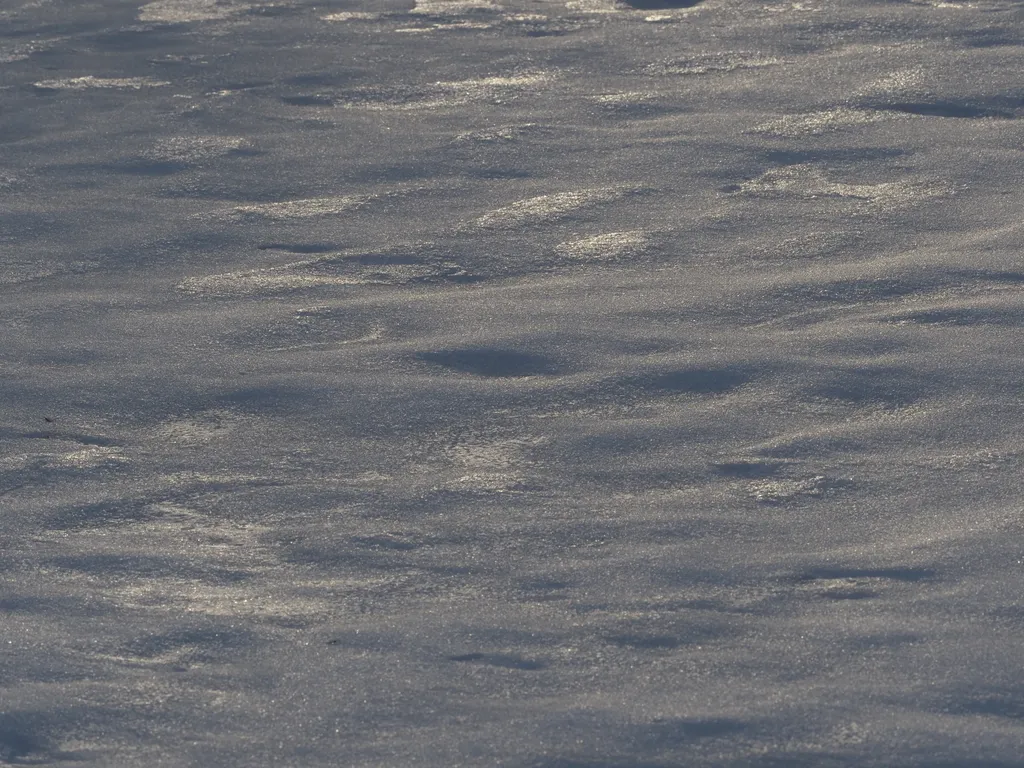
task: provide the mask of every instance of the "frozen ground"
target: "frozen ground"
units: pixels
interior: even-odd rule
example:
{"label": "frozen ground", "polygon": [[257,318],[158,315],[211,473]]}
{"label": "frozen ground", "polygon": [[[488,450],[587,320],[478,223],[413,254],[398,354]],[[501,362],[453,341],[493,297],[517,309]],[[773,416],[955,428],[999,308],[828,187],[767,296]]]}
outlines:
{"label": "frozen ground", "polygon": [[603,0],[366,2],[339,0],[3,0],[0,20],[0,764],[134,766],[508,766],[514,768],[721,766],[1024,766],[1024,399],[1024,192],[1024,4],[1015,1],[711,0],[682,9],[635,9]]}

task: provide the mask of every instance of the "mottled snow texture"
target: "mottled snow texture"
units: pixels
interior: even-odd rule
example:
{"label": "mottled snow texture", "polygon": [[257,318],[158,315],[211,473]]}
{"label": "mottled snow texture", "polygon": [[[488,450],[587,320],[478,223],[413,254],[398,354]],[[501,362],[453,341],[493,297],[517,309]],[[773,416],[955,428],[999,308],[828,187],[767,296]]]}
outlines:
{"label": "mottled snow texture", "polygon": [[0,765],[646,768],[835,766],[1007,768],[1024,764],[1024,10],[1017,0],[364,0],[5,0],[0,3]]}

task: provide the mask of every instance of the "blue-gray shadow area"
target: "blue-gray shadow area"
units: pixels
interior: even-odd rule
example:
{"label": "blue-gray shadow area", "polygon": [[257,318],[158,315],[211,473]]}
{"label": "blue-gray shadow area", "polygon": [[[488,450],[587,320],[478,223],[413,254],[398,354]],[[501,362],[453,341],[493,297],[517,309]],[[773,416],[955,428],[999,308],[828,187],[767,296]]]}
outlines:
{"label": "blue-gray shadow area", "polygon": [[572,403],[585,399],[590,403],[611,404],[626,404],[679,396],[713,397],[728,394],[755,381],[759,376],[772,373],[767,364],[743,364],[716,366],[696,366],[617,375],[592,383],[573,385],[565,389],[552,390],[541,395],[548,400],[549,407],[557,407],[560,402]]}
{"label": "blue-gray shadow area", "polygon": [[991,30],[970,30],[957,35],[952,35],[952,39],[956,40],[961,45],[967,48],[1018,47],[1024,45],[1024,40],[1018,35],[1009,34],[1004,30],[999,28]]}
{"label": "blue-gray shadow area", "polygon": [[338,86],[349,82],[352,78],[351,73],[325,70],[296,74],[288,77],[283,81],[288,85],[300,88],[312,88]]}
{"label": "blue-gray shadow area", "polygon": [[272,242],[257,245],[258,250],[269,250],[304,255],[310,255],[333,252],[342,250],[345,246],[337,243],[323,242],[298,242],[294,243]]}
{"label": "blue-gray shadow area", "polygon": [[74,712],[57,709],[44,712],[22,710],[9,711],[0,713],[0,764],[9,765],[40,765],[89,759],[89,755],[83,752],[70,752],[61,750],[55,746],[58,734],[62,729],[61,725],[76,719]]}
{"label": "blue-gray shadow area", "polygon": [[924,642],[926,638],[922,635],[905,632],[885,632],[867,634],[842,640],[841,646],[854,652],[865,652],[882,650],[887,651],[902,648]]}
{"label": "blue-gray shadow area", "polygon": [[116,446],[120,444],[117,440],[101,436],[47,429],[41,430],[25,431],[7,428],[0,428],[0,438],[9,439],[49,439],[63,441],[71,441],[86,446],[96,446],[105,447]]}
{"label": "blue-gray shadow area", "polygon": [[334,631],[324,644],[329,647],[360,651],[395,652],[400,650],[407,644],[409,637],[397,631],[369,631],[364,629],[362,630]]}
{"label": "blue-gray shadow area", "polygon": [[216,398],[217,402],[247,412],[279,412],[295,409],[304,405],[313,406],[316,402],[327,399],[329,393],[326,388],[322,388],[282,385],[270,385],[238,388],[221,394]]}
{"label": "blue-gray shadow area", "polygon": [[532,376],[553,376],[570,371],[564,362],[545,355],[505,348],[491,347],[471,347],[418,353],[417,357],[422,361],[458,372],[489,378],[512,378]]}
{"label": "blue-gray shadow area", "polygon": [[150,633],[123,644],[122,651],[126,654],[141,659],[151,659],[175,652],[187,652],[191,661],[211,662],[226,659],[241,649],[247,649],[256,639],[252,632],[227,624],[203,622],[204,626],[179,626],[163,632]]}
{"label": "blue-gray shadow area", "polygon": [[321,94],[297,94],[295,95],[283,96],[279,98],[283,103],[290,106],[309,107],[334,107],[335,101],[332,97]]}
{"label": "blue-gray shadow area", "polygon": [[757,723],[726,717],[681,717],[677,718],[659,718],[647,723],[625,723],[614,720],[602,722],[573,723],[577,730],[582,726],[599,732],[608,745],[602,751],[592,747],[589,754],[581,754],[576,750],[532,760],[519,764],[531,768],[681,768],[694,765],[719,765],[707,750],[741,739],[747,740],[756,735],[759,728]]}
{"label": "blue-gray shadow area", "polygon": [[651,634],[637,633],[615,634],[606,636],[605,640],[615,645],[639,651],[664,651],[673,650],[690,645],[702,644],[721,635],[713,630],[703,629],[699,631],[689,631],[685,636],[670,634]]}
{"label": "blue-gray shadow area", "polygon": [[287,483],[281,480],[236,481],[232,480],[201,482],[180,486],[172,492],[156,492],[81,504],[70,504],[58,506],[52,513],[48,514],[43,522],[43,527],[48,530],[67,531],[93,529],[154,521],[168,514],[160,505],[165,502],[184,501],[204,493],[216,491],[282,487]]}
{"label": "blue-gray shadow area", "polygon": [[7,242],[18,241],[26,241],[36,238],[49,237],[53,238],[65,236],[72,237],[73,224],[59,217],[58,213],[42,213],[27,211],[6,211],[0,212],[0,231]]}
{"label": "blue-gray shadow area", "polygon": [[169,176],[187,170],[190,166],[184,162],[169,160],[158,160],[141,157],[135,157],[103,162],[77,162],[47,166],[40,172],[50,176],[79,176],[93,180],[96,175],[108,174],[143,177],[156,177]]}
{"label": "blue-gray shadow area", "polygon": [[878,405],[890,408],[896,408],[910,406],[942,391],[945,383],[908,368],[885,366],[865,366],[844,368],[821,374],[818,383],[804,389],[802,394],[812,399],[820,399],[844,402],[855,406]]}
{"label": "blue-gray shadow area", "polygon": [[[96,617],[111,613],[116,609],[93,602],[79,600],[72,596],[57,596],[49,595],[42,597],[22,595],[10,595],[0,600],[0,614],[47,615],[58,615],[65,618],[72,616]],[[0,571],[4,570],[0,565]]]}
{"label": "blue-gray shadow area", "polygon": [[3,32],[0,39],[14,39],[34,37],[40,38],[53,37],[76,37],[103,33],[119,25],[129,26],[137,22],[137,8],[130,6],[119,7],[109,3],[76,3],[61,8],[61,13],[37,20],[28,14],[17,13],[5,14]]}
{"label": "blue-gray shadow area", "polygon": [[914,274],[867,280],[842,280],[789,287],[770,293],[768,301],[777,307],[780,302],[797,301],[802,305],[808,302],[832,304],[853,304],[865,302],[883,302],[931,292],[940,288],[979,286],[987,284],[1002,286],[1016,286],[1024,283],[1024,272],[1008,270],[964,269],[933,269]]}
{"label": "blue-gray shadow area", "polygon": [[618,383],[621,388],[630,389],[652,394],[680,394],[713,395],[725,394],[751,381],[753,377],[752,372],[742,367],[733,366],[723,367],[697,367],[647,373],[639,376],[628,376],[620,379]]}
{"label": "blue-gray shadow area", "polygon": [[87,41],[94,47],[104,52],[115,52],[121,54],[137,53],[152,57],[162,51],[184,48],[195,43],[189,35],[187,29],[179,25],[161,25],[157,27],[128,27],[107,29],[91,36]]}
{"label": "blue-gray shadow area", "polygon": [[53,756],[44,738],[29,724],[22,722],[18,722],[15,718],[8,715],[0,715],[0,760],[5,764],[32,764],[38,759],[47,759]]}
{"label": "blue-gray shadow area", "polygon": [[693,110],[689,105],[680,104],[638,103],[630,103],[618,103],[602,104],[599,113],[608,118],[627,120],[635,120],[654,119],[673,115],[686,114]]}
{"label": "blue-gray shadow area", "polygon": [[281,557],[283,563],[326,571],[359,574],[370,572],[404,572],[413,567],[419,572],[440,578],[465,579],[469,577],[485,574],[490,568],[475,563],[463,564],[451,561],[450,556],[431,553],[428,549],[420,553],[420,547],[406,550],[392,549],[381,551],[365,550],[361,551],[344,542],[332,543],[308,541],[287,547]]}
{"label": "blue-gray shadow area", "polygon": [[1004,685],[973,688],[948,692],[939,703],[932,705],[929,709],[946,714],[965,717],[983,716],[1000,718],[1006,720],[1024,722],[1024,685]]}
{"label": "blue-gray shadow area", "polygon": [[516,654],[500,653],[489,653],[472,652],[449,656],[448,661],[460,663],[470,663],[522,671],[539,671],[549,667],[548,662],[542,660],[527,658]]}
{"label": "blue-gray shadow area", "polygon": [[628,741],[645,750],[656,750],[660,751],[684,746],[703,739],[718,738],[730,738],[750,730],[752,725],[742,720],[731,718],[664,718],[648,724],[632,726],[626,729],[625,735]]}
{"label": "blue-gray shadow area", "polygon": [[740,461],[722,462],[713,464],[712,468],[715,473],[722,476],[739,479],[760,479],[774,476],[790,464],[787,462],[766,460],[762,461],[756,461],[738,460]]}
{"label": "blue-gray shadow area", "polygon": [[[623,652],[637,654],[657,654],[670,653],[679,649],[697,646],[703,647],[713,645],[717,642],[738,637],[747,631],[742,618],[713,611],[694,612],[681,606],[669,606],[655,618],[629,621],[615,620],[597,631],[597,635],[605,644],[619,648]],[[667,585],[667,580],[661,580],[661,584]],[[601,606],[593,606],[600,610]]]}
{"label": "blue-gray shadow area", "polygon": [[27,613],[45,610],[46,602],[38,598],[18,596],[11,596],[13,597],[0,598],[0,613]]}
{"label": "blue-gray shadow area", "polygon": [[162,515],[152,505],[161,500],[155,496],[151,498],[116,499],[100,502],[61,507],[46,520],[46,527],[51,530],[79,530],[154,520]]}

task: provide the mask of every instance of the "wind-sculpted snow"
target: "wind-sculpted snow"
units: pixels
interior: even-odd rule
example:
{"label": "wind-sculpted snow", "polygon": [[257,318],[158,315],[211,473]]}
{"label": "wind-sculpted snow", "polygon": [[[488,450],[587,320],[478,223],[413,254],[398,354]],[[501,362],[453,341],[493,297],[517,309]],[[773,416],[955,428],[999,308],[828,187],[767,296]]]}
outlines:
{"label": "wind-sculpted snow", "polygon": [[61,3],[13,0],[0,6],[0,765],[309,766],[1019,766],[1024,749],[1020,668],[1024,278],[1020,180],[1024,174],[1024,13],[1015,1],[655,0],[175,0]]}
{"label": "wind-sculpted snow", "polygon": [[198,22],[225,19],[233,15],[244,12],[255,4],[236,0],[225,2],[221,0],[156,0],[143,4],[139,11],[139,20],[143,22],[160,22],[171,23]]}
{"label": "wind-sculpted snow", "polygon": [[494,210],[480,217],[474,222],[475,226],[485,229],[512,229],[549,222],[553,222],[573,216],[575,213],[614,202],[642,190],[636,189],[608,187],[556,193],[529,198]]}
{"label": "wind-sculpted snow", "polygon": [[67,90],[78,91],[92,88],[105,89],[132,89],[136,90],[146,87],[154,87],[170,85],[169,82],[156,80],[146,77],[122,78],[101,78],[90,75],[62,79],[44,80],[33,83],[36,88],[44,90]]}
{"label": "wind-sculpted snow", "polygon": [[817,136],[831,131],[848,130],[854,127],[886,119],[878,110],[855,109],[844,107],[829,110],[818,111],[797,115],[788,115],[765,123],[753,130],[760,133],[785,137]]}
{"label": "wind-sculpted snow", "polygon": [[531,91],[544,86],[552,79],[549,74],[541,72],[529,72],[507,76],[492,76],[452,81],[439,81],[419,87],[391,91],[373,88],[338,92],[337,96],[302,97],[291,102],[300,105],[338,106],[350,109],[380,111],[434,110],[441,108],[456,107],[477,101],[496,101],[500,103],[504,98],[514,98],[520,91]]}
{"label": "wind-sculpted snow", "polygon": [[334,196],[267,203],[260,203],[236,206],[228,212],[228,216],[243,218],[249,217],[276,220],[302,219],[338,215],[372,202],[378,196]]}
{"label": "wind-sculpted snow", "polygon": [[666,59],[647,66],[648,74],[660,76],[685,75],[704,75],[716,73],[726,73],[738,70],[765,67],[782,63],[779,59],[764,56],[750,52],[731,52],[705,54],[689,57]]}
{"label": "wind-sculpted snow", "polygon": [[594,261],[608,261],[641,256],[650,246],[652,239],[650,235],[643,231],[627,231],[606,233],[562,243],[555,247],[558,254],[573,260]]}
{"label": "wind-sculpted snow", "polygon": [[752,195],[773,197],[779,195],[792,196],[810,199],[832,199],[858,201],[877,207],[889,208],[942,196],[950,192],[949,185],[939,182],[899,181],[868,184],[846,183],[829,179],[822,170],[810,164],[795,164],[767,171],[759,177],[739,184],[737,191]]}

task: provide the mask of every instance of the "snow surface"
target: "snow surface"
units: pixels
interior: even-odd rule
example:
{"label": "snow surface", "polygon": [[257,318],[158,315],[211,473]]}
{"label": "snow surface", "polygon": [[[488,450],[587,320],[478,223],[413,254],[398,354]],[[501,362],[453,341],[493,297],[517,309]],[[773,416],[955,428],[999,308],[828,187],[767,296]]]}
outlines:
{"label": "snow surface", "polygon": [[156,0],[3,0],[0,24],[0,764],[130,766],[509,766],[520,768],[717,766],[1024,766],[1024,399],[1024,205],[1024,3],[1008,0],[635,1],[636,8],[606,0]]}

